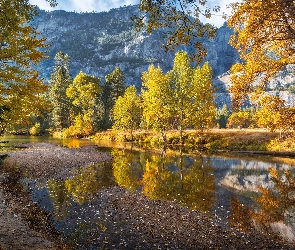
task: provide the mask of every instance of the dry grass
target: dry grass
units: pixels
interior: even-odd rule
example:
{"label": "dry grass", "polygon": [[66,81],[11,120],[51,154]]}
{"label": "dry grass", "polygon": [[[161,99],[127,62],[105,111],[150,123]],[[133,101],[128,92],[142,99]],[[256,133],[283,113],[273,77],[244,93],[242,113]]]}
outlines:
{"label": "dry grass", "polygon": [[264,129],[211,129],[205,134],[216,135],[220,135],[234,141],[254,141],[262,143],[270,142],[272,140],[279,137],[279,132],[270,132]]}
{"label": "dry grass", "polygon": [[[264,151],[268,150],[268,145],[275,139],[279,137],[279,132],[270,132],[264,129],[212,129],[204,132],[202,135],[196,130],[185,130],[183,133],[183,142],[185,146],[189,147],[208,148],[206,149],[217,150],[252,151]],[[133,141],[142,145],[152,148],[162,147],[164,143],[160,133],[153,132],[149,130],[138,130],[133,132]],[[100,142],[102,141],[131,141],[131,136],[127,133],[122,133],[116,134],[110,130],[110,131],[99,133],[93,138]],[[180,145],[179,135],[179,131],[175,130],[167,131],[167,145],[174,146]]]}

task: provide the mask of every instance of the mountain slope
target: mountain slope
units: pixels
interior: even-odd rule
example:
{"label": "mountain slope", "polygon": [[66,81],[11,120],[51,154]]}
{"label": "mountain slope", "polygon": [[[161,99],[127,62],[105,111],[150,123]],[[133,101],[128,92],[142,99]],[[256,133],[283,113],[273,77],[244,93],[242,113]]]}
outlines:
{"label": "mountain slope", "polygon": [[[151,35],[135,32],[130,17],[138,12],[137,6],[126,6],[119,8],[110,10],[109,12],[91,13],[80,13],[61,11],[57,11],[47,12],[40,10],[40,16],[36,18],[33,23],[47,40],[51,45],[48,49],[48,54],[49,58],[45,60],[37,67],[43,77],[48,80],[53,70],[54,64],[54,57],[58,51],[62,51],[70,56],[71,60],[71,73],[74,78],[80,71],[103,78],[114,70],[118,65],[124,73],[127,85],[135,84],[139,89],[141,85],[141,74],[146,71],[151,63],[159,64],[165,73],[172,68],[173,64],[174,53],[166,53],[161,46],[164,41],[160,32],[156,32]],[[219,106],[230,103],[230,96],[228,92],[229,80],[227,72],[234,63],[240,60],[237,51],[228,44],[228,40],[233,31],[224,25],[218,29],[216,39],[204,40],[203,42],[208,52],[208,56],[204,59],[209,62],[213,70],[214,83],[217,91],[216,97],[216,101]],[[276,90],[279,83],[283,88],[293,86],[293,78],[286,81],[282,76],[279,80],[275,79],[270,90]]]}

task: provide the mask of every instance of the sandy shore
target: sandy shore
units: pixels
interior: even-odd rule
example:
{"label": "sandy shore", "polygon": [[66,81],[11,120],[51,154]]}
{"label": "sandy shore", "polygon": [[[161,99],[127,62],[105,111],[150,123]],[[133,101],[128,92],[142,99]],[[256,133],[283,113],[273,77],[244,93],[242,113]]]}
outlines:
{"label": "sandy shore", "polygon": [[[153,201],[139,194],[134,194],[119,187],[113,187],[101,190],[96,194],[97,198],[95,206],[97,213],[103,215],[102,221],[109,227],[99,234],[95,240],[104,249],[295,249],[292,245],[280,242],[275,239],[254,230],[247,234],[236,229],[225,228],[218,225],[217,221],[198,212],[168,201]],[[70,149],[45,143],[28,144],[26,149],[7,153],[10,157],[5,160],[6,166],[19,165],[22,171],[39,180],[45,180],[49,178],[65,178],[69,176],[72,169],[86,166],[94,162],[106,161],[111,160],[111,156],[105,153],[97,152],[94,147],[86,147],[78,149]],[[23,202],[18,199],[13,200],[11,196],[3,197],[4,192],[0,191],[0,249],[47,249],[59,249],[52,241],[46,240],[44,236],[30,228],[19,212],[29,201]],[[5,172],[2,168],[3,175],[1,180],[5,180]]]}

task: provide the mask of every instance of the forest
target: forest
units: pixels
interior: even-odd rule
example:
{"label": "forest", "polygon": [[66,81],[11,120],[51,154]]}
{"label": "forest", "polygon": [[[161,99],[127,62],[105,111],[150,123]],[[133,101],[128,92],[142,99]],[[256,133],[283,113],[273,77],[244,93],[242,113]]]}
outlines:
{"label": "forest", "polygon": [[[214,102],[214,88],[212,82],[212,69],[208,62],[203,61],[207,53],[201,42],[203,38],[214,38],[217,27],[201,22],[198,16],[202,15],[209,18],[219,11],[218,7],[206,8],[206,1],[178,1],[181,7],[180,11],[175,11],[175,3],[168,1],[144,0],[139,3],[139,15],[131,17],[136,29],[151,33],[155,30],[163,29],[167,43],[164,48],[168,51],[175,51],[174,64],[168,72],[164,73],[159,65],[150,64],[148,70],[141,75],[142,88],[138,89],[132,85],[126,86],[124,72],[118,67],[114,67],[113,72],[101,78],[81,72],[73,78],[70,73],[70,56],[61,51],[56,54],[54,68],[47,86],[34,66],[45,58],[45,49],[49,48],[45,38],[41,38],[34,27],[26,25],[38,12],[28,1],[18,2],[11,0],[3,3],[0,8],[4,14],[0,16],[3,26],[0,54],[1,76],[1,97],[0,101],[1,111],[1,133],[41,135],[48,134],[59,137],[88,137],[109,129],[117,133],[126,132],[130,135],[128,140],[133,140],[133,131],[138,130],[151,130],[159,133],[165,142],[168,130],[178,130],[181,144],[184,131],[193,129],[200,133],[212,128],[263,128],[273,131],[280,131],[282,139],[292,135],[295,124],[295,107],[286,106],[285,101],[276,96],[266,95],[267,81],[281,70],[294,63],[293,47],[294,43],[294,21],[292,17],[295,2],[277,0],[270,3],[263,3],[257,0],[250,0],[231,4],[233,14],[227,17],[227,23],[234,31],[229,43],[239,51],[241,61],[231,67],[231,89],[232,105],[217,108]],[[194,46],[194,50],[179,49],[179,46]],[[194,14],[190,10],[196,3],[205,8],[195,8]],[[245,101],[250,99],[251,106],[246,106]],[[8,8],[12,4],[19,7],[15,9]],[[144,16],[150,16],[144,23]],[[56,1],[49,1],[54,5]],[[195,15],[193,19],[187,17]]]}

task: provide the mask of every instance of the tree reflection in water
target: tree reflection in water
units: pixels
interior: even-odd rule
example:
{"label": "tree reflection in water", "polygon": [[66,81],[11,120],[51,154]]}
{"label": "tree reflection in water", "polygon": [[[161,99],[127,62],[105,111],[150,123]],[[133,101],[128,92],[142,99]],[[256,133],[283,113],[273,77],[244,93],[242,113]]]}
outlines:
{"label": "tree reflection in water", "polygon": [[254,224],[261,229],[270,232],[271,224],[277,222],[282,222],[287,225],[290,224],[294,213],[295,203],[295,179],[289,170],[285,171],[279,171],[271,167],[269,170],[270,177],[273,187],[259,187],[260,194],[256,201],[259,207],[249,207],[245,204],[241,203],[238,198],[234,197],[231,200],[231,206],[232,214],[230,218],[231,225],[238,226],[245,231],[247,231],[253,228]]}
{"label": "tree reflection in water", "polygon": [[210,165],[210,161],[201,156],[195,157],[190,157],[182,155],[182,150],[178,153],[169,153],[163,152],[160,154],[153,154],[139,153],[136,158],[133,153],[127,151],[114,149],[112,152],[114,159],[113,168],[115,179],[118,185],[125,187],[132,191],[141,190],[144,195],[151,199],[156,199],[176,201],[183,205],[199,211],[209,211],[214,205],[216,188],[215,186],[213,173],[214,169]]}
{"label": "tree reflection in water", "polygon": [[73,173],[73,177],[68,179],[63,180],[59,180],[53,179],[48,181],[49,195],[52,201],[53,205],[54,213],[55,217],[59,220],[63,218],[67,215],[68,208],[72,205],[70,201],[72,199],[80,204],[87,200],[88,200],[100,190],[104,188],[110,187],[116,185],[112,176],[112,170],[111,163],[105,162],[101,163],[92,164],[87,167],[76,169]]}

